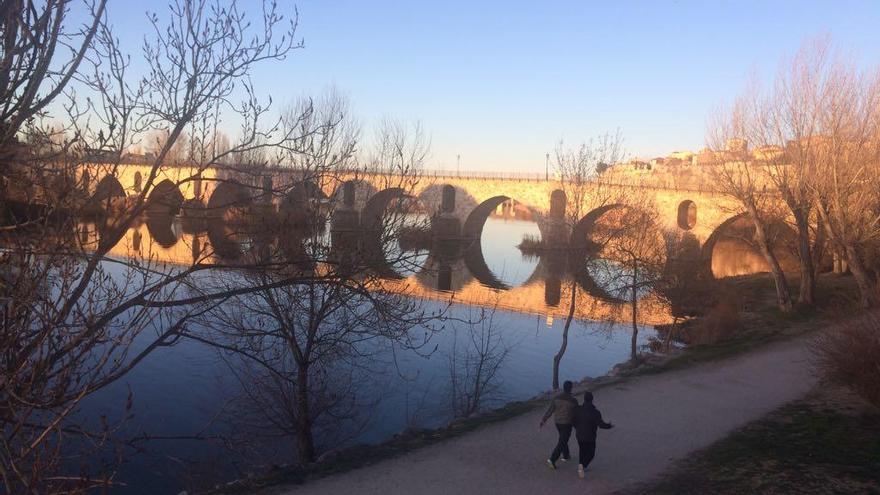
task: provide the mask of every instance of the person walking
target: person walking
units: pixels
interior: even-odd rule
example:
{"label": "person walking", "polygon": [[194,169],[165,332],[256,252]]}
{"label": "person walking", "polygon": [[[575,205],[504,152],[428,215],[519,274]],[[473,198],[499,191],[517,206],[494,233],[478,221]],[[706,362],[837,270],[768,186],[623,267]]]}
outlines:
{"label": "person walking", "polygon": [[540,423],[541,428],[552,415],[558,432],[558,441],[547,462],[548,466],[552,469],[556,469],[556,461],[561,457],[564,462],[570,460],[570,453],[568,445],[572,430],[575,411],[578,406],[577,400],[573,397],[571,393],[573,385],[572,381],[565,381],[563,385],[563,391],[553,398],[547,410]]}
{"label": "person walking", "polygon": [[581,479],[585,477],[585,471],[595,455],[597,432],[597,428],[608,429],[613,428],[613,424],[604,421],[600,412],[593,404],[593,394],[588,391],[584,393],[583,404],[577,407],[575,411],[573,422],[576,432],[576,437],[579,449],[579,456],[578,475]]}

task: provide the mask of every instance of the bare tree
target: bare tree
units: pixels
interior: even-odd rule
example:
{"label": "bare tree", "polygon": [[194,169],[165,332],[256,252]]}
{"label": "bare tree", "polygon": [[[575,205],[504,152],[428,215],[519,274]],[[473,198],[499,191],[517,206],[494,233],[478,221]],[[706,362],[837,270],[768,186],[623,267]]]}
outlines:
{"label": "bare tree", "polygon": [[797,246],[801,280],[798,301],[803,304],[814,304],[815,298],[816,278],[824,250],[825,230],[821,225],[821,218],[815,208],[817,196],[810,184],[826,170],[823,162],[829,123],[827,113],[835,98],[842,80],[835,74],[845,69],[840,58],[835,56],[828,41],[824,39],[805,44],[795,57],[782,66],[771,90],[767,92],[754,83],[741,98],[739,120],[735,127],[740,136],[755,147],[750,165],[763,170],[764,185],[780,196],[790,213],[797,236]]}
{"label": "bare tree", "polygon": [[[282,59],[300,44],[294,39],[296,19],[286,20],[272,4],[266,4],[254,25],[234,3],[225,7],[202,0],[172,1],[167,18],[152,14],[149,19],[155,28],[143,49],[149,69],[143,78],[134,78],[128,73],[129,58],[120,51],[103,2],[84,2],[87,21],[83,29],[70,29],[68,15],[71,1],[8,2],[3,11],[4,67],[0,90],[4,115],[3,143],[5,185],[14,177],[20,204],[41,206],[23,221],[17,217],[7,224],[2,257],[5,298],[0,344],[3,348],[0,401],[3,441],[0,447],[0,472],[6,493],[72,492],[113,483],[113,473],[90,473],[85,468],[69,472],[73,452],[65,451],[68,434],[95,435],[69,422],[71,414],[86,397],[124,375],[154,350],[174,344],[190,321],[230,294],[201,293],[194,297],[180,296],[212,263],[202,256],[190,266],[171,269],[149,259],[119,260],[107,256],[143,212],[169,155],[186,128],[223,108],[255,124],[252,136],[270,136],[277,142],[289,138],[255,123],[267,114],[249,89],[250,68],[263,61]],[[111,177],[118,173],[123,153],[155,131],[165,132],[168,136],[151,163],[140,191],[127,200],[118,215],[101,219],[97,235],[77,235],[76,220],[83,209],[83,197],[92,191],[91,175],[82,170],[98,170]],[[68,139],[47,152],[21,146],[48,134],[51,109]],[[249,97],[242,106],[229,103],[234,88],[243,86]],[[61,43],[73,45],[71,59],[64,59]]]}
{"label": "bare tree", "polygon": [[51,0],[44,2],[36,2],[29,0],[14,0],[4,3],[0,20],[0,30],[3,34],[3,48],[0,57],[0,120],[3,124],[0,139],[5,152],[10,152],[9,147],[24,124],[46,110],[50,103],[60,96],[77,74],[91,47],[105,14],[106,0],[82,2],[87,11],[83,26],[73,27],[68,20],[71,1],[65,0]]}
{"label": "bare tree", "polygon": [[607,232],[594,237],[607,238],[594,260],[590,261],[590,269],[594,272],[606,291],[629,306],[629,318],[632,330],[631,335],[630,357],[633,362],[639,357],[637,347],[639,328],[638,321],[639,301],[650,292],[660,290],[664,282],[667,249],[666,242],[659,229],[656,210],[648,201],[636,195],[627,199],[627,205],[619,210],[619,214],[610,223],[603,226]]}
{"label": "bare tree", "polygon": [[[450,395],[453,415],[457,417],[468,417],[477,412],[490,400],[494,398],[501,384],[498,375],[506,360],[511,349],[511,343],[506,342],[495,320],[497,306],[490,309],[482,307],[477,315],[472,315],[468,322],[452,322],[453,338],[453,345],[446,357],[449,363]],[[459,335],[463,333],[463,343],[459,342]],[[458,330],[463,326],[464,330]]]}
{"label": "bare tree", "polygon": [[[743,139],[757,146],[751,156],[743,153],[717,168],[722,187],[739,200],[756,226],[756,240],[770,266],[776,283],[780,307],[791,307],[784,277],[766,239],[770,223],[792,216],[796,234],[801,280],[799,302],[807,304],[814,302],[816,279],[826,238],[837,253],[846,260],[859,286],[863,306],[875,304],[877,299],[876,280],[864,258],[878,235],[876,184],[878,157],[878,101],[880,93],[876,68],[862,74],[835,51],[828,39],[819,39],[805,44],[794,58],[783,66],[771,91],[765,93],[756,88],[749,89],[736,103],[732,112],[718,128],[715,145],[718,149],[725,138]],[[788,211],[783,211],[774,199],[777,194]]]}
{"label": "bare tree", "polygon": [[740,98],[729,113],[717,119],[711,139],[711,147],[719,154],[721,163],[711,166],[711,173],[721,191],[736,201],[754,228],[754,242],[767,263],[776,288],[777,306],[784,312],[790,312],[792,308],[792,300],[788,283],[776,252],[771,231],[773,225],[784,221],[785,215],[783,207],[772,190],[767,191],[767,185],[772,183],[767,170],[751,162],[746,149],[747,144],[741,136],[746,135],[753,115],[760,114],[760,109],[755,108],[754,102],[744,98]]}
{"label": "bare tree", "polygon": [[880,181],[880,71],[876,68],[866,73],[861,73],[851,65],[836,59],[826,62],[820,49],[815,56],[818,60],[816,70],[824,82],[824,101],[817,118],[821,131],[810,148],[816,162],[815,172],[808,183],[815,196],[816,208],[828,238],[836,250],[843,256],[859,287],[861,303],[866,307],[875,306],[879,299],[876,267],[872,269],[868,263],[868,254],[877,244],[880,234],[880,203],[877,192]]}
{"label": "bare tree", "polygon": [[[296,171],[300,181],[277,189],[274,193],[282,195],[280,242],[258,251],[263,269],[242,274],[218,273],[213,293],[243,286],[251,289],[206,313],[212,330],[189,337],[215,346],[251,369],[249,376],[263,377],[246,385],[248,397],[259,398],[261,420],[291,434],[296,443],[297,462],[314,462],[323,446],[316,434],[328,431],[330,422],[354,421],[367,403],[356,392],[386,349],[400,347],[419,351],[427,345],[432,333],[429,323],[439,315],[425,310],[404,286],[388,290],[396,277],[393,267],[415,263],[413,254],[399,248],[400,231],[408,215],[407,200],[417,182],[425,152],[420,141],[395,131],[381,131],[375,160],[363,164],[356,155],[359,132],[353,122],[347,100],[332,89],[316,99],[301,99],[287,110],[283,124],[299,138],[284,149],[286,166]],[[381,173],[389,191],[388,203],[373,211],[366,211],[360,222],[351,222],[352,204],[345,184],[363,180],[366,173]],[[323,199],[323,189],[340,191]]]}
{"label": "bare tree", "polygon": [[[585,270],[587,257],[596,252],[595,246],[589,246],[586,238],[581,238],[583,233],[578,230],[578,225],[587,213],[601,207],[612,205],[615,201],[614,194],[603,179],[597,173],[600,164],[617,163],[622,159],[622,138],[619,131],[614,134],[605,134],[594,140],[582,143],[577,149],[569,149],[560,141],[556,151],[556,165],[562,191],[565,193],[567,204],[565,214],[566,231],[573,233],[568,248],[572,271]],[[572,323],[577,305],[577,277],[573,277],[570,282],[570,299],[568,312],[563,329],[561,345],[553,360],[553,390],[559,389],[559,366],[567,348],[569,331]]]}

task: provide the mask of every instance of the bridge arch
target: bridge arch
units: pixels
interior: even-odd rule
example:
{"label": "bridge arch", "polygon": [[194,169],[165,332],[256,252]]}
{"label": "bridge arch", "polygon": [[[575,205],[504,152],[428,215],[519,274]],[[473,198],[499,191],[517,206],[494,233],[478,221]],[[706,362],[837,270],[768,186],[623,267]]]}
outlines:
{"label": "bridge arch", "polygon": [[[615,242],[632,234],[642,236],[645,228],[640,220],[647,214],[642,208],[621,203],[613,203],[598,207],[583,216],[573,228],[570,243],[569,266],[573,277],[587,293],[598,299],[617,304],[624,303],[630,298],[621,294],[621,269],[625,274],[628,269],[625,263],[633,246],[624,245],[624,251],[610,254],[603,254],[608,246],[616,246]],[[656,245],[652,244],[636,248],[641,251],[643,256],[652,258],[655,266],[664,266],[668,261],[668,239],[662,235],[659,225],[654,225],[653,232],[656,237]],[[618,212],[623,215],[615,220],[621,224],[601,233],[604,236],[596,241],[596,227],[603,217],[612,212]],[[628,218],[630,214],[640,215],[635,219]]]}
{"label": "bridge arch", "polygon": [[230,263],[234,263],[240,261],[245,254],[251,250],[254,243],[253,239],[245,232],[238,228],[234,228],[217,218],[207,220],[207,237],[211,247],[211,253],[214,257]]}
{"label": "bridge arch", "polygon": [[512,287],[496,276],[489,267],[483,254],[481,242],[478,240],[470,245],[466,250],[464,254],[464,261],[468,271],[481,285],[497,290],[508,290]]}
{"label": "bridge arch", "polygon": [[297,182],[290,189],[284,197],[282,201],[282,205],[286,204],[291,205],[301,205],[303,202],[327,200],[327,196],[319,186],[312,180],[305,179]]}
{"label": "bridge arch", "polygon": [[[395,206],[395,212],[404,215],[413,211],[406,205],[416,203],[421,207],[418,198],[399,187],[392,187],[376,192],[366,203],[360,217],[362,231],[361,260],[369,264],[371,270],[379,276],[388,279],[402,279],[423,269],[426,256],[423,247],[407,247],[404,241],[407,236],[406,231],[418,232],[423,230],[427,232],[427,217],[417,216],[413,217],[403,216],[396,218],[394,222],[397,235],[386,235],[386,214],[395,202],[406,202],[399,211]],[[416,257],[404,256],[403,252],[412,252]],[[393,261],[389,260],[389,253]]]}
{"label": "bridge arch", "polygon": [[[491,214],[502,204],[515,198],[504,195],[499,195],[490,198],[477,205],[468,215],[463,226],[462,231],[463,236],[473,239],[480,239],[485,224]],[[539,227],[542,228],[542,216],[539,210],[532,206],[522,203],[518,204],[523,205],[537,218],[535,220]]]}
{"label": "bridge arch", "polygon": [[111,175],[106,175],[96,184],[94,192],[85,205],[85,209],[86,213],[94,215],[101,215],[121,209],[124,204],[126,196],[123,186],[115,176]]}
{"label": "bridge arch", "polygon": [[381,229],[385,213],[393,201],[411,198],[402,187],[393,187],[379,191],[368,199],[363,210],[361,221],[363,226],[368,229],[372,230]]}
{"label": "bridge arch", "polygon": [[224,211],[228,208],[233,207],[243,207],[250,206],[251,202],[251,197],[246,187],[237,181],[229,180],[222,182],[215,187],[207,203],[207,209],[212,216],[223,216]]}
{"label": "bridge arch", "polygon": [[174,246],[179,241],[179,234],[171,216],[149,216],[146,221],[147,229],[152,240],[164,248],[168,249]]}
{"label": "bridge arch", "polygon": [[467,189],[459,185],[443,182],[439,182],[426,186],[418,195],[419,199],[432,215],[441,215],[448,218],[453,217],[463,220],[479,203]]}
{"label": "bridge arch", "polygon": [[321,206],[327,198],[323,190],[310,180],[296,182],[283,197],[279,206],[279,211],[286,227],[297,229],[301,229],[313,227],[323,223],[324,219],[318,217]]}
{"label": "bridge arch", "polygon": [[106,175],[96,185],[95,190],[91,197],[93,202],[99,203],[114,197],[124,197],[126,196],[124,188],[118,179],[112,175]]}
{"label": "bridge arch", "polygon": [[[701,250],[701,269],[704,274],[716,278],[754,273],[760,273],[769,271],[769,266],[764,257],[756,247],[746,240],[754,235],[755,227],[746,212],[732,216],[717,226],[704,243]],[[792,227],[781,220],[770,225],[770,235],[773,240],[772,249],[785,273],[795,272],[799,270],[794,245],[796,234]],[[725,257],[721,256],[717,252],[720,243],[726,239],[740,244],[739,249],[747,249],[736,254],[734,246],[735,258],[737,262],[733,264],[725,263]]]}
{"label": "bridge arch", "polygon": [[703,244],[701,251],[702,264],[704,269],[707,269],[707,273],[711,273],[711,266],[712,256],[715,246],[719,240],[732,225],[743,220],[748,218],[748,214],[744,212],[729,218],[717,226]]}
{"label": "bridge arch", "polygon": [[614,203],[612,204],[604,205],[596,208],[584,215],[573,227],[570,240],[570,244],[575,250],[584,249],[590,246],[592,242],[589,238],[595,227],[597,221],[604,215],[612,210],[630,208],[626,205],[621,203]]}
{"label": "bridge arch", "polygon": [[480,239],[484,225],[490,215],[500,205],[511,198],[504,195],[500,195],[488,199],[479,204],[468,216],[463,227],[462,232],[465,237],[476,239]]}
{"label": "bridge arch", "polygon": [[184,201],[184,197],[175,183],[168,179],[165,179],[155,186],[149,194],[148,203],[148,210],[153,213],[176,215],[179,211]]}
{"label": "bridge arch", "polygon": [[[465,265],[474,278],[478,280],[483,286],[498,290],[508,290],[513,287],[495,274],[489,266],[483,252],[483,248],[481,240],[486,222],[493,212],[501,205],[515,198],[505,195],[499,195],[490,198],[477,205],[468,215],[462,229],[462,236],[472,241],[465,251],[464,256]],[[522,203],[518,203],[523,206],[533,215],[541,238],[545,237],[543,221],[543,216],[535,207]],[[525,278],[526,282],[516,281],[516,285],[522,285],[532,278],[534,274],[534,268],[531,275]]]}

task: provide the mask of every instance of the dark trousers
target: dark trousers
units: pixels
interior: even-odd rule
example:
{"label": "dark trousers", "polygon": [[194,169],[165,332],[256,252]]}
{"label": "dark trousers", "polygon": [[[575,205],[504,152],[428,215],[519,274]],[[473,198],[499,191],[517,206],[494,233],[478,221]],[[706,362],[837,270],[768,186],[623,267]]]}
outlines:
{"label": "dark trousers", "polygon": [[582,441],[578,440],[579,452],[579,464],[583,466],[585,470],[591,461],[592,461],[595,455],[596,444],[595,441]]}
{"label": "dark trousers", "polygon": [[550,460],[554,463],[559,459],[560,455],[565,459],[570,459],[570,453],[568,444],[573,428],[571,424],[564,425],[562,424],[555,424],[559,435],[557,444],[550,456]]}

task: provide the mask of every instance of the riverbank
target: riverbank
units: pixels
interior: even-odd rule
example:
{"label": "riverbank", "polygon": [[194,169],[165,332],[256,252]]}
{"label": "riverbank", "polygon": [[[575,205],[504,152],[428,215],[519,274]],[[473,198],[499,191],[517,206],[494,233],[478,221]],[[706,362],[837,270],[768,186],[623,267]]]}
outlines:
{"label": "riverbank", "polygon": [[880,412],[850,391],[841,387],[823,383],[812,390],[806,398],[783,406],[765,417],[746,426],[676,465],[673,471],[659,480],[628,491],[626,495],[698,493],[729,494],[754,493],[880,493]]}
{"label": "riverbank", "polygon": [[[610,376],[582,382],[581,387],[596,391],[597,403],[605,410],[605,389],[612,397],[622,391],[631,391],[630,407],[609,406],[636,423],[655,420],[653,379],[663,383],[674,410],[684,403],[697,405],[717,401],[718,396],[732,393],[711,379],[715,367],[732,370],[723,379],[743,383],[754,382],[766,396],[759,404],[728,404],[719,410],[722,415],[746,407],[747,411],[720,421],[708,435],[689,443],[680,444],[671,459],[706,445],[722,437],[730,430],[806,393],[803,384],[812,382],[811,374],[805,369],[807,357],[803,348],[804,336],[824,325],[831,307],[840,307],[840,301],[793,315],[782,315],[775,310],[764,278],[754,278],[730,281],[749,295],[744,302],[743,328],[730,338],[713,344],[694,346],[669,356],[649,358],[636,367],[621,366]],[[482,453],[491,458],[507,458],[514,466],[525,458],[531,463],[543,459],[552,442],[547,429],[540,438],[531,438],[526,444],[536,450],[511,457],[516,450],[498,445],[495,429],[510,430],[512,435],[529,437],[546,402],[546,396],[514,404],[434,430],[409,431],[379,445],[356,447],[324,456],[320,462],[304,467],[286,467],[260,478],[244,480],[224,488],[221,493],[250,492],[262,487],[273,487],[266,493],[316,493],[342,483],[338,488],[359,491],[395,492],[394,476],[388,480],[389,486],[362,484],[358,473],[381,472],[383,480],[390,466],[402,466],[404,480],[409,476],[403,456],[430,459],[449,456],[427,464],[448,462],[458,469],[457,460],[469,455],[456,450],[478,438],[484,438],[489,446],[496,445]],[[700,427],[708,419],[700,415],[683,422],[690,414],[678,410],[678,418],[665,418],[672,430],[692,423]],[[846,279],[835,278],[826,283],[828,294],[846,294],[851,283]],[[678,378],[686,383],[705,382],[706,395],[697,401],[687,385],[672,385]],[[767,386],[780,376],[789,376],[796,383],[801,376],[803,383],[777,384],[789,392],[778,394]],[[768,376],[753,376],[738,362],[761,362],[758,368]],[[787,348],[778,363],[763,361],[764,354],[780,348]],[[632,480],[611,477],[606,488],[628,485]],[[741,390],[743,403],[754,402],[747,389]],[[437,488],[449,488],[446,477],[440,477]],[[644,447],[635,437],[630,447],[636,451]],[[430,468],[446,471],[454,468],[447,464]],[[531,472],[532,463],[516,468]],[[627,464],[627,455],[620,453],[620,463]],[[676,433],[686,439],[690,434],[685,430]],[[612,445],[628,445],[629,439],[622,442],[614,441]],[[307,481],[305,486],[280,488]],[[665,445],[668,440],[656,440],[657,445]],[[653,459],[648,464],[665,465]],[[642,433],[650,440],[650,431]],[[410,467],[418,472],[425,468]]]}

